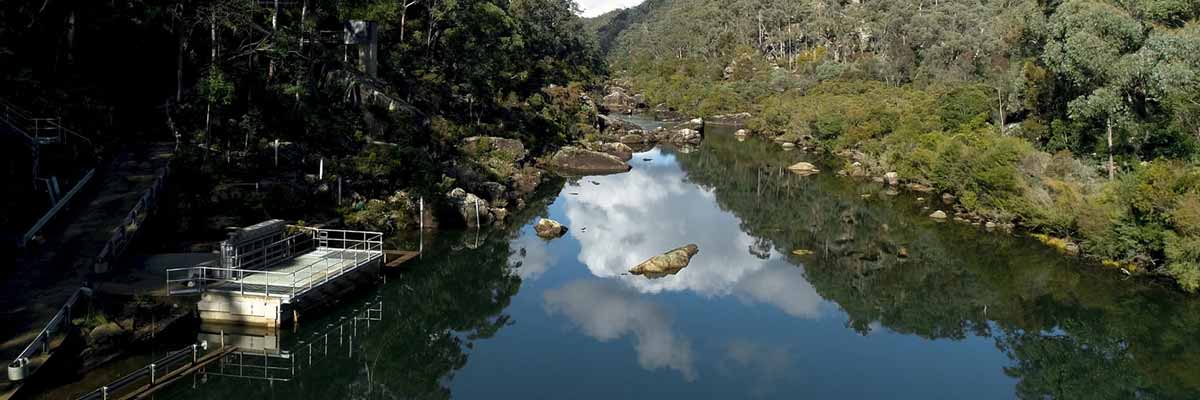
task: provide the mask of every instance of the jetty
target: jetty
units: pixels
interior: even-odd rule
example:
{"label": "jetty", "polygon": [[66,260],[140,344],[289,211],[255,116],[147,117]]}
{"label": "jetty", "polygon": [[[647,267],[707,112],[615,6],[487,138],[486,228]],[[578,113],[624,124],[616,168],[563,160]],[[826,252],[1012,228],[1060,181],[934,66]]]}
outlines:
{"label": "jetty", "polygon": [[190,267],[167,269],[165,280],[169,296],[200,295],[197,307],[202,321],[256,326],[275,327],[294,318],[302,310],[333,299],[345,292],[352,290],[364,280],[375,280],[385,257],[382,233],[292,226],[280,220],[271,220],[237,230],[221,243],[219,261]]}

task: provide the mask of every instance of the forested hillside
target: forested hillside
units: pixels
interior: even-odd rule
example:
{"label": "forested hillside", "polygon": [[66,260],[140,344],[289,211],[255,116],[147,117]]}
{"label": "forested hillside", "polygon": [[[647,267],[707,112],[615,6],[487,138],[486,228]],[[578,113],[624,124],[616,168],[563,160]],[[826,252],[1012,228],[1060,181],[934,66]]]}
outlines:
{"label": "forested hillside", "polygon": [[827,150],[845,156],[847,175],[877,176],[896,171],[903,180],[956,195],[967,219],[1016,224],[1058,238],[1051,240],[1071,251],[1079,250],[1129,272],[1151,272],[1170,276],[1190,291],[1200,287],[1200,169],[1196,169],[1200,141],[1200,2],[1185,0],[1002,0],[920,1],[649,0],[636,8],[616,11],[589,21],[620,85],[632,85],[652,106],[661,103],[698,116],[750,111],[749,127],[758,134],[801,147]]}
{"label": "forested hillside", "polygon": [[[358,226],[385,229],[416,225],[411,209],[419,195],[439,204],[453,187],[475,192],[489,180],[513,187],[511,172],[476,167],[491,160],[470,159],[462,149],[464,137],[491,136],[518,139],[535,155],[591,130],[595,112],[582,100],[584,91],[604,75],[604,62],[570,0],[376,0],[48,1],[17,0],[0,3],[0,93],[10,101],[42,114],[57,115],[111,150],[147,142],[179,142],[177,176],[189,184],[178,206],[202,224],[203,216],[225,209],[244,223],[265,218],[321,218],[336,207]],[[359,24],[353,41],[346,37],[350,21],[372,21],[374,26]],[[323,159],[325,179],[319,183],[303,178],[320,172]],[[179,229],[197,229],[185,218]],[[261,189],[246,194],[245,185]]]}

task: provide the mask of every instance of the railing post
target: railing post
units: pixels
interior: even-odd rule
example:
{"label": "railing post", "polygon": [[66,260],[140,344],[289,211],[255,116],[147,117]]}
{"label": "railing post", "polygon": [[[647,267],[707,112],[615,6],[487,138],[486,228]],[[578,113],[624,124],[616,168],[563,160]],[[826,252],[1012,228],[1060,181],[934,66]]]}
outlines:
{"label": "railing post", "polygon": [[152,385],[156,383],[156,364],[152,363],[149,365],[150,371],[150,377],[151,383]]}
{"label": "railing post", "polygon": [[192,347],[193,359],[192,363],[195,364],[198,360],[198,348],[196,344],[193,344]]}
{"label": "railing post", "polygon": [[101,388],[102,395],[102,399],[105,400],[109,399],[108,398],[108,388],[109,387],[105,386]]}

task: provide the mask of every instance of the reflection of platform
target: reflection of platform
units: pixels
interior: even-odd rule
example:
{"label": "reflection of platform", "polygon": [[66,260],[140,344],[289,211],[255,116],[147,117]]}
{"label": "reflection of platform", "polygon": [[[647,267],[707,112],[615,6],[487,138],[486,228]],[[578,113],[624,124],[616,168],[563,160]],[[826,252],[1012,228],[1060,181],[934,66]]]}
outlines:
{"label": "reflection of platform", "polygon": [[235,327],[215,325],[203,327],[198,340],[237,346],[237,351],[225,355],[217,364],[208,368],[206,375],[278,382],[290,382],[299,372],[318,364],[325,359],[342,354],[353,357],[353,342],[360,333],[368,332],[374,322],[382,321],[382,301],[377,300],[351,312],[354,317],[342,319],[339,323],[332,325],[287,349],[282,348],[275,330],[249,327]]}

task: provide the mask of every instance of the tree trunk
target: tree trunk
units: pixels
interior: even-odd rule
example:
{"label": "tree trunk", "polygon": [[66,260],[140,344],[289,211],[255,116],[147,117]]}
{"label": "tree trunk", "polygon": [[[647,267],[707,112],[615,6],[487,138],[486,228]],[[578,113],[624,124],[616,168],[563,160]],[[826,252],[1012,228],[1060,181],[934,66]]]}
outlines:
{"label": "tree trunk", "polygon": [[1113,129],[1111,119],[1106,121],[1107,134],[1108,156],[1108,170],[1109,180],[1113,180],[1115,177],[1115,166],[1113,152]]}
{"label": "tree trunk", "polygon": [[1006,132],[1006,118],[1003,99],[1003,95],[1001,90],[998,86],[996,89],[997,93],[998,105],[998,113],[999,131],[1003,136]]}
{"label": "tree trunk", "polygon": [[[211,75],[217,68],[218,43],[217,41],[216,26],[215,9],[210,11],[210,31],[211,47],[210,51],[211,59],[210,64],[209,79],[211,80]],[[208,150],[208,144],[211,143],[211,125],[212,103],[211,92],[208,95],[205,118],[205,140],[204,159],[207,160]]]}

